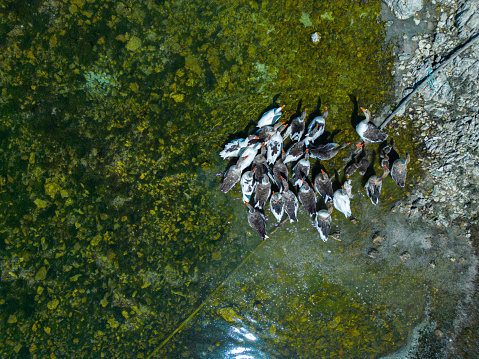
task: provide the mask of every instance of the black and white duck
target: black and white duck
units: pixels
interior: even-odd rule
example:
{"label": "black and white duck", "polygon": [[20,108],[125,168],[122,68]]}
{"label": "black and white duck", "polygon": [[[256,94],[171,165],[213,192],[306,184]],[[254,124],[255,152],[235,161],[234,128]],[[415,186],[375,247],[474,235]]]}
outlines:
{"label": "black and white duck", "polygon": [[257,183],[256,184],[254,202],[254,207],[256,208],[263,209],[264,206],[267,201],[268,200],[271,193],[271,183],[268,177],[269,176],[263,176],[261,182]]}
{"label": "black and white duck", "polygon": [[281,193],[284,189],[283,183],[284,181],[288,182],[288,171],[287,167],[283,162],[286,156],[284,149],[283,148],[281,157],[277,160],[273,168],[273,178]]}
{"label": "black and white duck", "polygon": [[382,142],[386,140],[388,136],[387,134],[377,127],[374,123],[370,121],[371,117],[371,114],[369,110],[364,108],[361,108],[365,116],[365,119],[356,125],[356,131],[363,141],[363,143],[358,145],[358,148],[362,147],[365,143],[369,143]]}
{"label": "black and white duck", "polygon": [[247,171],[241,176],[240,185],[241,185],[243,202],[249,202],[252,194],[253,194],[255,188],[255,184],[254,180],[253,171]]}
{"label": "black and white duck", "polygon": [[325,202],[331,202],[333,199],[333,189],[331,180],[328,175],[327,173],[322,170],[321,169],[321,173],[316,176],[314,180],[314,189],[324,198]]}
{"label": "black and white duck", "polygon": [[311,157],[318,160],[329,160],[336,156],[340,150],[344,148],[349,145],[349,143],[345,143],[341,145],[339,145],[335,143],[330,143],[325,145],[319,146],[309,146],[310,154]]}
{"label": "black and white duck", "polygon": [[350,206],[350,199],[344,188],[340,188],[342,189],[339,189],[334,192],[333,201],[334,208],[335,208],[346,216],[346,218],[350,218],[352,214]]}
{"label": "black and white duck", "polygon": [[330,230],[331,224],[332,221],[331,216],[333,210],[333,206],[330,202],[328,210],[323,209],[317,212],[314,220],[313,225],[318,231],[320,235],[320,238],[325,242],[327,241]]}
{"label": "black and white duck", "polygon": [[234,185],[240,181],[242,172],[243,171],[242,166],[242,164],[249,158],[245,157],[241,157],[236,164],[230,167],[229,168],[225,174],[224,180],[219,189],[226,194],[232,187],[233,189]]}
{"label": "black and white duck", "polygon": [[323,115],[317,116],[312,120],[308,127],[308,132],[310,135],[315,126],[318,126],[318,130],[311,136],[311,142],[313,142],[323,134],[325,129],[325,121],[328,116],[329,113],[327,107],[325,107],[325,112],[324,110]]}
{"label": "black and white duck", "polygon": [[293,185],[298,187],[302,186],[303,181],[303,177],[307,177],[309,175],[310,169],[309,151],[310,150],[306,149],[305,157],[299,161],[297,163],[293,168],[292,173],[293,171],[292,179]]}
{"label": "black and white duck", "polygon": [[227,144],[225,146],[224,150],[220,152],[220,156],[224,159],[231,157],[236,157],[240,155],[244,148],[257,142],[258,142],[259,138],[259,137],[255,135],[251,135],[246,138],[242,138],[233,140]]}
{"label": "black and white duck", "polygon": [[377,205],[381,192],[383,179],[386,178],[389,173],[389,169],[387,167],[383,169],[385,170],[381,176],[374,175],[370,177],[366,183],[365,188],[367,196],[371,199],[371,202],[375,205]]}
{"label": "black and white duck", "polygon": [[290,191],[286,182],[285,187],[283,193],[282,193],[284,205],[284,209],[287,214],[289,218],[291,223],[294,222],[298,221],[297,216],[297,214],[299,206],[299,201],[291,190]]}
{"label": "black and white duck", "polygon": [[269,238],[266,234],[265,218],[263,214],[254,208],[248,203],[244,203],[247,205],[248,209],[247,214],[248,222],[252,229],[253,229],[259,234],[263,241],[264,240],[268,238]]}
{"label": "black and white duck", "polygon": [[279,127],[275,133],[270,139],[267,144],[267,162],[271,165],[275,163],[277,159],[280,155],[283,148],[283,138],[281,134],[281,132],[287,125],[288,124],[283,124],[283,125]]}
{"label": "black and white duck", "polygon": [[303,177],[302,183],[303,183],[299,190],[298,194],[298,198],[300,202],[304,207],[307,212],[311,217],[315,215],[316,213],[316,196],[314,190],[304,178]]}
{"label": "black and white duck", "polygon": [[270,200],[270,205],[271,211],[277,220],[278,223],[281,222],[282,218],[284,214],[284,202],[282,194],[278,192],[273,191]]}
{"label": "black and white duck", "polygon": [[292,122],[291,124],[290,137],[292,141],[300,141],[303,135],[305,128],[305,120],[307,112],[307,109],[304,109],[301,116],[295,117]]}
{"label": "black and white duck", "polygon": [[406,158],[405,160],[400,158],[394,161],[394,162],[391,169],[391,176],[394,181],[398,186],[402,187],[406,186],[405,185],[407,174],[407,166],[410,162],[410,158],[409,154],[406,154]]}
{"label": "black and white duck", "polygon": [[257,127],[261,128],[262,127],[267,126],[271,126],[275,124],[278,121],[282,114],[282,110],[285,106],[284,104],[283,106],[272,109],[264,113],[258,122]]}

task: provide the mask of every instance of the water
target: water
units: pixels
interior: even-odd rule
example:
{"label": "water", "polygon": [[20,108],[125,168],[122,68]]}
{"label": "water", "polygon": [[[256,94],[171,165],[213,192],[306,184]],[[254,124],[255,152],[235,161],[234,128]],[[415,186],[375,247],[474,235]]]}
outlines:
{"label": "water", "polygon": [[[274,233],[271,239],[261,246],[245,264],[227,280],[223,287],[206,301],[206,305],[178,336],[165,346],[165,355],[177,356],[226,358],[299,357],[333,357],[356,358],[390,356],[406,357],[417,352],[418,334],[451,325],[457,301],[467,293],[467,280],[463,272],[464,268],[440,251],[445,241],[454,241],[454,257],[467,256],[468,248],[454,232],[448,236],[422,223],[412,223],[402,215],[386,213],[375,207],[357,192],[355,201],[368,209],[357,224],[352,224],[337,215],[333,225],[341,228],[342,242],[331,240],[325,243],[320,240],[319,235],[309,224],[309,217],[303,212],[299,218],[299,225],[286,224]],[[380,230],[384,241],[379,247],[370,240]],[[373,246],[380,248],[377,259],[369,258],[366,253]],[[432,313],[441,313],[442,323],[431,323]],[[407,249],[411,255],[410,261],[403,262],[399,255]],[[433,259],[437,265],[434,269],[429,265]]]}
{"label": "water", "polygon": [[[262,112],[274,104],[285,104],[285,120],[306,106],[312,116],[327,106],[330,113],[325,139],[339,143],[358,140],[351,125],[358,104],[378,109],[391,98],[391,57],[379,16],[380,2],[319,2],[308,1],[219,3],[204,1],[126,2],[76,0],[69,3],[51,1],[8,4],[1,10],[0,187],[0,304],[2,320],[0,351],[1,357],[185,357],[252,357],[317,356],[379,357],[400,349],[417,325],[436,313],[435,321],[440,328],[451,327],[457,300],[464,298],[473,260],[462,237],[453,230],[441,233],[387,212],[391,204],[409,194],[386,181],[381,206],[375,209],[359,190],[360,178],[354,178],[356,196],[352,208],[359,221],[355,225],[334,213],[334,229],[342,232],[342,241],[322,243],[302,213],[299,224],[282,226],[257,250],[260,240],[247,226],[245,208],[236,189],[225,196],[217,190],[226,165],[217,156],[226,141],[251,131]],[[410,186],[421,177],[410,129],[394,135],[399,149],[411,154]],[[375,230],[388,234],[376,261],[366,257]],[[345,165],[352,148],[324,165],[330,176]],[[413,257],[405,264],[397,256],[406,249]],[[322,40],[314,45],[309,36],[317,30]],[[177,334],[175,330],[194,313]],[[435,258],[436,270],[428,265]]]}

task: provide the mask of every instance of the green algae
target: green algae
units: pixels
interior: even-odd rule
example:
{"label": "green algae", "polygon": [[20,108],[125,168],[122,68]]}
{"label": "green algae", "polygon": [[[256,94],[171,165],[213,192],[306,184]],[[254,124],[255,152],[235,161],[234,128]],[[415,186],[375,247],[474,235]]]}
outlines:
{"label": "green algae", "polygon": [[[8,323],[1,330],[0,353],[6,357],[55,357],[67,352],[82,357],[98,356],[145,357],[158,345],[254,246],[230,232],[231,197],[215,195],[217,180],[202,171],[217,167],[217,155],[226,138],[247,126],[280,93],[279,102],[286,104],[286,117],[294,112],[300,99],[308,108],[317,104],[319,95],[332,114],[329,130],[341,129],[334,139],[338,143],[356,138],[349,120],[352,107],[348,94],[353,93],[366,105],[387,102],[392,80],[384,76],[391,61],[382,41],[384,32],[379,21],[380,3],[288,1],[280,7],[271,2],[199,2],[85,1],[77,0],[68,2],[33,2],[28,9],[11,1],[1,5],[0,70],[2,76],[0,161],[2,165],[0,194],[1,278],[2,315]],[[321,43],[314,45],[310,39],[311,25],[321,36]],[[299,20],[307,13],[311,24],[307,29]],[[296,337],[291,333],[284,333],[284,344]],[[384,198],[398,195],[385,187]],[[407,144],[407,138],[396,140],[400,149]]]}

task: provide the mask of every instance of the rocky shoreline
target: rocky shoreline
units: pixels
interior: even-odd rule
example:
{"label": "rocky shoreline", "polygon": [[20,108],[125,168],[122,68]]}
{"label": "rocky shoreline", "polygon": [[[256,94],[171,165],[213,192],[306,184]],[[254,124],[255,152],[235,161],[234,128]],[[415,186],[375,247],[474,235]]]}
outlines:
{"label": "rocky shoreline", "polygon": [[[428,84],[415,94],[402,112],[388,125],[395,131],[401,131],[410,126],[414,127],[414,138],[420,150],[418,157],[424,174],[423,178],[415,187],[406,201],[398,202],[392,210],[407,214],[413,220],[420,220],[446,230],[452,226],[460,228],[473,253],[478,247],[477,238],[472,234],[476,233],[479,195],[479,97],[479,46],[476,42],[443,68],[436,76],[431,76],[432,71],[459,46],[465,43],[479,33],[479,0],[436,0],[424,5],[421,0],[399,1],[384,0],[389,8],[383,7],[383,18],[388,29],[388,37],[399,43],[396,49],[393,73],[395,77],[397,103],[410,93],[417,83],[426,77]],[[460,353],[469,353],[463,346],[475,341],[469,338],[474,331],[462,331],[469,326],[477,326],[478,318],[473,314],[478,302],[477,297],[478,286],[476,280],[477,264],[470,263],[468,276],[470,295],[461,304],[454,330],[445,338],[442,332],[436,333],[435,339],[441,343],[441,357],[463,357]],[[407,27],[408,31],[400,32]]]}

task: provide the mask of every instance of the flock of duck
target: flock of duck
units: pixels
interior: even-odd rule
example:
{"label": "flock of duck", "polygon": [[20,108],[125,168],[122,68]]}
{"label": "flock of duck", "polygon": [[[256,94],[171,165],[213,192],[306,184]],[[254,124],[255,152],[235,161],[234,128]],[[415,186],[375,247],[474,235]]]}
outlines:
{"label": "flock of duck", "polygon": [[[324,133],[328,111],[326,107],[322,115],[317,116],[306,126],[307,108],[299,116],[295,116],[289,125],[280,121],[284,105],[265,112],[258,122],[256,132],[246,138],[236,139],[226,144],[220,155],[223,159],[239,156],[238,162],[227,170],[220,188],[225,194],[240,181],[243,201],[248,207],[247,215],[249,225],[260,235],[263,240],[267,238],[264,214],[262,212],[269,198],[270,208],[277,221],[281,222],[285,211],[291,222],[298,221],[297,214],[300,202],[311,217],[313,226],[317,229],[322,240],[326,242],[330,230],[333,207],[344,214],[348,218],[352,216],[349,199],[353,197],[350,176],[357,170],[363,176],[370,164],[368,151],[363,150],[367,143],[378,143],[386,141],[388,135],[370,121],[371,115],[370,110],[361,108],[366,118],[357,124],[356,131],[363,141],[357,145],[358,150],[362,148],[363,154],[359,162],[353,159],[345,169],[346,180],[340,188],[334,192],[331,180],[327,173],[322,169],[311,184],[308,177],[311,169],[310,158],[323,161],[330,160],[349,144],[328,143],[324,145],[315,146],[314,142]],[[383,147],[380,153],[381,166],[384,170],[381,176],[373,175],[369,178],[365,186],[366,193],[373,203],[377,205],[381,192],[382,180],[390,174],[395,183],[404,188],[407,174],[407,168],[410,158],[407,154],[406,159],[396,158],[390,169],[389,162],[389,155],[394,146],[394,142]],[[328,209],[317,210],[317,197],[315,191],[323,198]],[[290,137],[291,143],[290,147],[285,151],[282,144]],[[293,186],[298,187],[297,196],[290,188],[290,180]]]}

